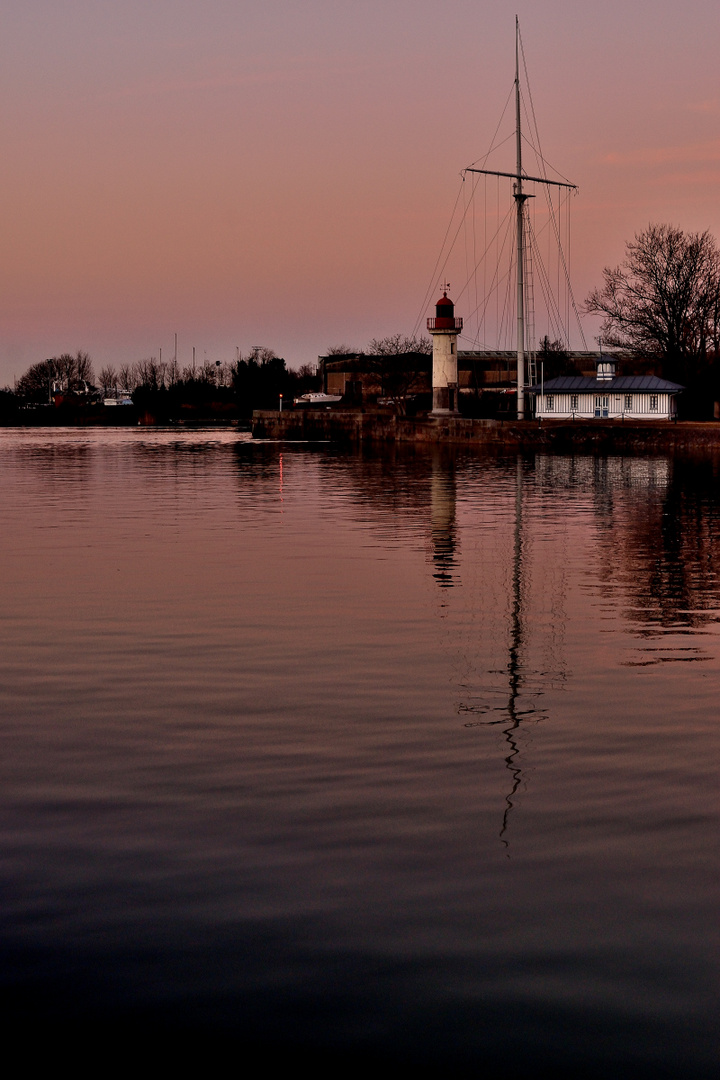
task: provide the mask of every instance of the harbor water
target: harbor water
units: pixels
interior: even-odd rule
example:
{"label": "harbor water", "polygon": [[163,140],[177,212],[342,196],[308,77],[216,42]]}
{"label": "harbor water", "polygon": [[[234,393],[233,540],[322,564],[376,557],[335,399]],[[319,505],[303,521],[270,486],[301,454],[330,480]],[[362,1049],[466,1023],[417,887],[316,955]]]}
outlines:
{"label": "harbor water", "polygon": [[714,1077],[718,1051],[718,768],[720,756],[720,456],[491,456],[439,448],[336,449],[330,444],[255,442],[235,431],[0,429],[0,829],[0,981],[9,1028],[66,1037],[99,1030],[125,1044],[142,1035],[168,1046],[229,1046],[291,1063],[394,1065],[449,1074],[536,1075],[541,1065],[558,1075]]}

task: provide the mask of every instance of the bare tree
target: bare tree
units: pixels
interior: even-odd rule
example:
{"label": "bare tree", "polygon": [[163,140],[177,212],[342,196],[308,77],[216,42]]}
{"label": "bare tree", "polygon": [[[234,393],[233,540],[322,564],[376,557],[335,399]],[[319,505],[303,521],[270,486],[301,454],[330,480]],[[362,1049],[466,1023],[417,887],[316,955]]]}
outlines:
{"label": "bare tree", "polygon": [[546,335],[541,339],[537,354],[537,361],[543,365],[544,378],[549,379],[565,375],[580,375],[576,362],[573,362],[562,341],[558,339],[552,340]]}
{"label": "bare tree", "polygon": [[427,388],[430,372],[430,356],[432,352],[432,346],[429,339],[397,334],[380,339],[374,339],[369,343],[367,361],[369,367],[374,373],[380,387],[381,396],[391,399],[396,409],[401,413],[406,412],[408,395]]}
{"label": "bare tree", "polygon": [[273,349],[263,346],[253,346],[245,359],[253,361],[256,363],[266,363],[277,359],[277,355]]}
{"label": "bare tree", "polygon": [[636,355],[661,359],[666,372],[672,377],[685,378],[697,370],[697,364],[707,358],[709,346],[713,347],[719,338],[718,319],[720,312],[720,254],[716,242],[709,232],[689,234],[674,226],[651,224],[627,244],[625,261],[617,267],[603,269],[603,287],[593,291],[586,300],[585,311],[604,316],[601,332],[603,344],[630,350]]}
{"label": "bare tree", "polygon": [[231,387],[233,383],[234,367],[234,363],[223,362],[218,371],[218,385],[224,387]]}
{"label": "bare tree", "polygon": [[342,356],[355,355],[357,354],[357,350],[345,344],[341,344],[328,347],[326,356]]}
{"label": "bare tree", "polygon": [[211,361],[206,359],[200,367],[196,369],[196,381],[208,385],[215,385],[216,379],[216,365]]}
{"label": "bare tree", "polygon": [[428,355],[432,355],[432,342],[428,337],[415,335],[409,336],[398,333],[381,339],[372,339],[368,347],[368,352],[372,355],[393,355],[413,353],[418,353]]}
{"label": "bare tree", "polygon": [[16,392],[26,400],[38,403],[50,401],[55,390],[66,394],[85,394],[93,389],[92,384],[94,379],[92,362],[88,354],[78,350],[77,355],[66,353],[32,365],[17,382]]}
{"label": "bare tree", "polygon": [[55,367],[57,381],[61,384],[60,388],[67,392],[84,392],[89,388],[94,379],[92,360],[86,352],[78,351],[74,356],[68,353],[62,354],[52,360]]}
{"label": "bare tree", "polygon": [[165,387],[168,371],[168,367],[167,363],[163,361],[159,361],[153,356],[139,361],[134,368],[134,373],[136,385],[143,386],[152,391],[156,391]]}
{"label": "bare tree", "polygon": [[87,352],[78,351],[74,359],[77,381],[92,384],[94,380],[94,376],[92,360]]}
{"label": "bare tree", "polygon": [[41,403],[49,403],[52,399],[52,386],[57,377],[57,373],[53,359],[33,364],[16,382],[15,391],[18,396],[28,402]]}
{"label": "bare tree", "polygon": [[118,385],[120,389],[132,391],[135,387],[136,383],[133,372],[132,366],[128,364],[122,364],[118,371]]}
{"label": "bare tree", "polygon": [[101,369],[99,377],[100,385],[105,395],[116,389],[118,384],[116,369],[111,365],[106,365]]}

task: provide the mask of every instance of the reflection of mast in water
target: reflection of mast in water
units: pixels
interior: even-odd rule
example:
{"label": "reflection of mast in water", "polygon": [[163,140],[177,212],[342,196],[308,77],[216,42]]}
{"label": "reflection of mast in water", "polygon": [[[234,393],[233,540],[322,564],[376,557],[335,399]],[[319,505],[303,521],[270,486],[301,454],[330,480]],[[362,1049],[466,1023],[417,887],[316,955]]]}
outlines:
{"label": "reflection of mast in water", "polygon": [[440,588],[449,588],[458,583],[453,577],[456,561],[455,511],[456,501],[456,485],[454,471],[450,460],[440,461],[440,452],[436,451],[433,455],[430,483],[430,511],[433,575]]}
{"label": "reflection of mast in water", "polygon": [[515,521],[513,551],[512,594],[512,604],[510,626],[510,639],[508,663],[509,691],[507,708],[510,724],[503,732],[510,750],[505,759],[506,766],[513,778],[511,790],[507,796],[502,825],[499,835],[504,845],[509,848],[509,842],[503,838],[508,826],[510,812],[514,807],[513,799],[522,781],[522,773],[519,762],[514,762],[519,753],[519,748],[513,734],[519,727],[521,719],[517,710],[517,702],[521,685],[520,654],[523,641],[522,606],[522,575],[523,565],[522,516],[522,463],[518,456],[516,467]]}
{"label": "reflection of mast in water", "polygon": [[[520,759],[519,728],[528,721],[539,722],[545,716],[536,710],[536,702],[545,692],[548,682],[563,675],[564,663],[554,655],[545,658],[540,667],[530,654],[541,623],[533,623],[529,611],[529,559],[527,523],[524,519],[523,492],[524,476],[522,459],[517,457],[515,472],[515,497],[512,551],[512,569],[509,582],[510,603],[509,622],[505,621],[507,646],[501,644],[503,637],[494,630],[491,652],[500,646],[506,662],[483,672],[482,685],[473,694],[470,682],[463,679],[463,696],[468,695],[458,706],[458,712],[478,717],[464,726],[499,726],[505,741],[504,765],[510,775],[509,790],[505,797],[499,837],[505,848],[509,848],[508,832],[510,815],[516,803],[515,798],[524,780]],[[438,454],[433,455],[430,483],[431,541],[433,576],[442,590],[458,584],[458,558],[459,544],[456,533],[456,481],[452,459]],[[468,670],[485,655],[474,650],[463,658],[463,666]],[[501,684],[487,684],[487,674],[501,675]],[[553,603],[553,622],[561,610]],[[502,544],[504,537],[495,532],[495,543]],[[505,564],[507,548],[503,546],[502,560]],[[471,588],[467,600],[472,604],[473,592]]]}
{"label": "reflection of mast in water", "polygon": [[[506,850],[510,846],[507,836],[511,812],[515,805],[515,798],[524,780],[520,757],[519,728],[530,719],[536,723],[545,717],[535,709],[536,702],[545,692],[546,680],[553,677],[545,664],[539,669],[534,666],[530,653],[532,644],[530,630],[534,624],[529,620],[529,600],[528,553],[523,501],[524,476],[522,459],[517,457],[515,471],[515,498],[512,549],[512,565],[509,584],[510,601],[505,664],[494,671],[503,676],[503,686],[485,686],[479,701],[462,703],[459,710],[485,718],[470,722],[465,726],[500,726],[506,745],[505,766],[510,775],[509,791],[506,795],[499,837]],[[487,694],[500,697],[496,704],[490,704]]]}

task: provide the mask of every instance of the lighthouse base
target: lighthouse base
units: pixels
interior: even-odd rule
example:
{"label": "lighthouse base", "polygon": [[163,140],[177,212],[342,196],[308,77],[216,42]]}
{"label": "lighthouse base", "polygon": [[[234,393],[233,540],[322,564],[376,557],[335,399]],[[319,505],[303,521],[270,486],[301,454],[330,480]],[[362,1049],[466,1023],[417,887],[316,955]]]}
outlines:
{"label": "lighthouse base", "polygon": [[456,386],[446,386],[442,387],[433,387],[433,406],[431,415],[459,415],[458,406],[458,392]]}

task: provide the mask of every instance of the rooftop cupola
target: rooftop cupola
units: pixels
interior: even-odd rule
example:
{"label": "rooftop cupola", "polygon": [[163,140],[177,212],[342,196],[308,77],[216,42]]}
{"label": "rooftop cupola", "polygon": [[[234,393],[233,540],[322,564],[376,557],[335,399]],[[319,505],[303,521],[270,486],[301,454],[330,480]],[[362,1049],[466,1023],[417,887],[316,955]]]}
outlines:
{"label": "rooftop cupola", "polygon": [[606,382],[615,378],[616,372],[616,362],[615,360],[601,354],[596,361],[596,380],[599,382]]}

